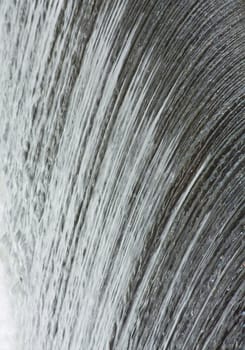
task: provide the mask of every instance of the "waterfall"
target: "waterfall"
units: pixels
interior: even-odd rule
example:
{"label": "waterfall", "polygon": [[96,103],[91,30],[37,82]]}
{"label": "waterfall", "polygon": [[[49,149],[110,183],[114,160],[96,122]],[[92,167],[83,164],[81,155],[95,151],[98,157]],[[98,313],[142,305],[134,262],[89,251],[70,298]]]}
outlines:
{"label": "waterfall", "polygon": [[186,1],[154,0],[0,0],[0,171],[6,183],[7,203],[4,207],[4,225],[0,245],[8,260],[12,300],[17,328],[18,350],[185,350],[244,349],[245,303],[244,177],[245,99],[245,9],[243,0],[192,0]]}

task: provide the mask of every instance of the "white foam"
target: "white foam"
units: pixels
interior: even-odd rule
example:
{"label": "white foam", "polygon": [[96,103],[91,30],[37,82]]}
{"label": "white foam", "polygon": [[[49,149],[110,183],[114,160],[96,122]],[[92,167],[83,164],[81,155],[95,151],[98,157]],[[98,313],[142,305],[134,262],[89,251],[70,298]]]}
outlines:
{"label": "white foam", "polygon": [[12,315],[13,315],[13,311],[11,306],[9,293],[8,290],[8,283],[7,278],[5,272],[3,263],[0,260],[0,350],[15,350],[15,338],[16,334],[14,322]]}
{"label": "white foam", "polygon": [[[16,333],[16,329],[13,314],[13,306],[12,308],[10,289],[11,291],[11,285],[9,273],[7,253],[5,250],[3,245],[1,245],[0,254],[0,350],[13,350],[17,349],[15,343]],[[0,238],[6,233],[6,223],[4,217],[4,213],[7,203],[7,188],[4,179],[2,175],[0,175]]]}

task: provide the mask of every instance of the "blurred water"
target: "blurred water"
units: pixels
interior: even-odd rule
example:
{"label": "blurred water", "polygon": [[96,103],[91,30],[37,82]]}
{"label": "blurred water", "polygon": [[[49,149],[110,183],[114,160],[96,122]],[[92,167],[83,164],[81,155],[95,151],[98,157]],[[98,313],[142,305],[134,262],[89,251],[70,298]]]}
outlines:
{"label": "blurred water", "polygon": [[244,278],[244,163],[245,9],[243,0],[221,1],[113,0],[35,0],[0,0],[0,142],[1,168],[7,183],[9,200],[6,206],[6,225],[1,243],[9,257],[20,332],[20,349],[25,350],[182,349],[243,349],[245,283]]}

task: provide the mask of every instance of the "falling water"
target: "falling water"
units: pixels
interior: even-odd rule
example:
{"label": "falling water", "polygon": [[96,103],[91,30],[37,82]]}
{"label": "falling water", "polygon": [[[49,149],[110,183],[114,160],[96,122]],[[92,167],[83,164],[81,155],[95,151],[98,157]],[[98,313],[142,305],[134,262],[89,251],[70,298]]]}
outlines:
{"label": "falling water", "polygon": [[91,350],[244,349],[245,303],[244,186],[245,80],[245,8],[243,0],[212,1],[128,0],[0,0],[0,141],[1,169],[8,191],[8,200],[5,209],[5,228],[0,242],[9,260],[18,329],[19,350]]}

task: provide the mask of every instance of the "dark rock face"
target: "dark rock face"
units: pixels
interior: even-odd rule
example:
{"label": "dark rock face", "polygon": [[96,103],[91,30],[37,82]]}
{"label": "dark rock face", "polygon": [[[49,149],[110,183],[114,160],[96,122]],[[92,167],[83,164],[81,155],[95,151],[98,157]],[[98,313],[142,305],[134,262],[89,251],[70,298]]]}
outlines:
{"label": "dark rock face", "polygon": [[18,304],[23,307],[20,318],[24,327],[20,338],[24,350],[99,350],[240,349],[244,349],[245,303],[244,182],[245,121],[244,116],[245,54],[245,7],[243,1],[93,0],[14,1],[0,0],[1,122],[0,134],[2,167],[7,178],[11,201],[9,212],[9,230],[3,240],[9,247],[15,269],[21,276],[24,293],[20,294]]}

